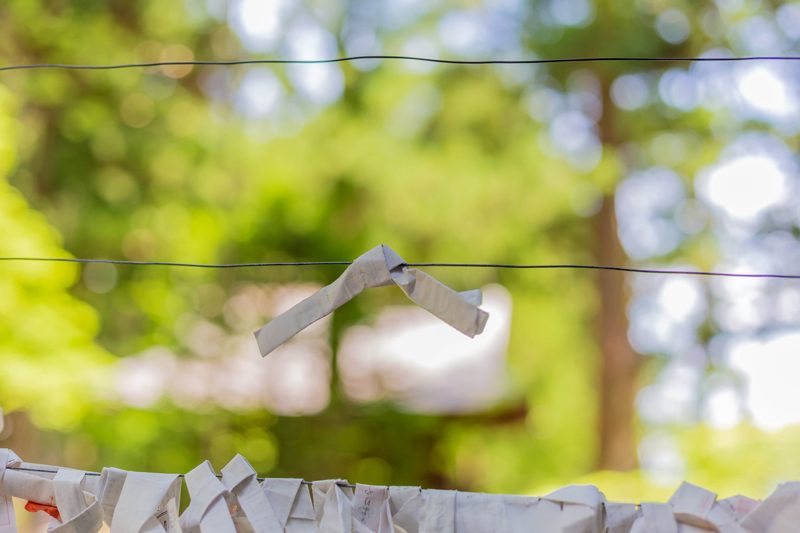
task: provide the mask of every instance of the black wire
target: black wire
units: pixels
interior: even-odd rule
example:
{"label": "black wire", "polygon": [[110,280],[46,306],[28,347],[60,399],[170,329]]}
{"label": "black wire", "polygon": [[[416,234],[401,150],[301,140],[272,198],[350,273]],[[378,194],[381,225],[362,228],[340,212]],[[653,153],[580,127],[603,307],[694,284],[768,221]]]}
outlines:
{"label": "black wire", "polygon": [[170,66],[225,66],[269,64],[322,64],[348,62],[362,60],[397,60],[459,65],[525,65],[567,63],[612,62],[730,62],[753,61],[800,61],[800,56],[763,56],[719,57],[624,57],[620,56],[586,57],[539,59],[513,59],[463,60],[401,55],[358,55],[324,59],[248,59],[226,60],[189,60],[138,62],[120,64],[90,65],[55,63],[49,63],[10,65],[0,67],[0,71],[44,69],[91,70],[108,70]]}
{"label": "black wire", "polygon": [[[581,264],[518,264],[496,263],[462,263],[424,262],[422,263],[404,263],[409,267],[487,268],[502,269],[526,269],[537,270],[570,269],[598,270],[648,274],[681,275],[747,278],[800,279],[800,275],[763,273],[739,273],[715,271],[706,271],[675,269],[663,269]],[[351,265],[352,261],[300,261],[233,263],[203,263],[109,259],[64,258],[38,257],[0,257],[0,261],[51,262],[90,264],[114,264],[140,266],[158,266],[219,269],[261,267],[305,267],[334,265],[339,266]]]}

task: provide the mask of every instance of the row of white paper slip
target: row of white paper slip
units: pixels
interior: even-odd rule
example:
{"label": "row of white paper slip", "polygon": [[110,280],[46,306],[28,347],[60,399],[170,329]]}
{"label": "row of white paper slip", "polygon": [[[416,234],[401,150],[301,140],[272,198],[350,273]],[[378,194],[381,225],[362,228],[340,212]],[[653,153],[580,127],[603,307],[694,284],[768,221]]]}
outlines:
{"label": "row of white paper slip", "polygon": [[500,495],[407,487],[390,487],[358,484],[353,487],[338,479],[306,483],[299,479],[270,478],[260,482],[250,464],[239,454],[217,475],[207,460],[184,476],[190,498],[189,506],[179,515],[181,476],[174,474],[132,472],[105,467],[99,476],[77,470],[22,462],[10,449],[0,449],[0,533],[17,533],[11,496],[51,508],[49,531],[64,533],[95,533],[105,525],[114,533],[194,532],[209,533],[259,532],[272,533],[515,533],[520,532],[567,533],[685,533],[703,531],[730,533],[786,533],[800,531],[800,482],[783,484],[763,502],[740,496],[719,500],[714,493],[684,482],[667,503],[609,503],[598,489],[589,485],[570,485],[543,497]]}

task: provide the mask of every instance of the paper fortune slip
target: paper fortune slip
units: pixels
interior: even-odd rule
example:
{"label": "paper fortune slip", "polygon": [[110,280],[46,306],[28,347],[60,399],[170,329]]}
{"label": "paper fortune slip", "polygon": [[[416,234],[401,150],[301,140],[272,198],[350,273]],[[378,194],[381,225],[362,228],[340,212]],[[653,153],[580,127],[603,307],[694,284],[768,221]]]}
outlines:
{"label": "paper fortune slip", "polygon": [[408,267],[405,261],[386,245],[380,245],[361,255],[333,282],[278,316],[254,333],[261,353],[264,357],[308,326],[326,316],[352,299],[366,289],[395,284],[415,303],[464,334],[473,337],[483,331],[489,314],[479,308],[482,297],[480,289],[461,292],[455,291],[420,270]]}

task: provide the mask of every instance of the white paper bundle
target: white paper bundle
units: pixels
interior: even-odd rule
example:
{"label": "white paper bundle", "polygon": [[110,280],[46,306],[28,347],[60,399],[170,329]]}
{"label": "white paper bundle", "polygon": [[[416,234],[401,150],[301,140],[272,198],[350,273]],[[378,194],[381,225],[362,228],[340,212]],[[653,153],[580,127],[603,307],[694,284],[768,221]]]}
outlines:
{"label": "white paper bundle", "polygon": [[268,497],[271,506],[278,520],[286,533],[311,533],[316,531],[317,518],[311,496],[309,491],[300,479],[266,479],[262,484],[262,489]]}
{"label": "white paper bundle", "polygon": [[51,527],[47,530],[54,533],[96,533],[103,526],[103,514],[101,506],[94,494],[84,491],[81,484],[85,476],[83,472],[64,468],[60,468],[53,478],[54,502],[60,513],[60,519],[51,519]]}
{"label": "white paper bundle", "polygon": [[[100,500],[107,513],[112,512],[112,517],[109,521],[112,533],[166,533],[180,529],[179,525],[168,512],[170,503],[177,509],[180,496],[180,480],[177,475],[153,473],[127,472],[122,478],[124,482],[112,510],[110,495],[102,494],[106,497]],[[114,487],[114,493],[117,486],[107,482],[106,491]]]}
{"label": "white paper bundle", "polygon": [[259,533],[282,533],[283,527],[274,512],[266,493],[258,483],[255,471],[245,458],[237,454],[222,470],[222,482],[230,491],[231,499],[235,501],[233,512],[238,531],[253,531]]}
{"label": "white paper bundle", "polygon": [[189,505],[180,518],[180,526],[185,533],[237,533],[233,518],[229,510],[226,499],[229,495],[228,490],[217,477],[209,462],[205,461],[184,476],[191,500]]}
{"label": "white paper bundle", "polygon": [[352,511],[353,518],[352,523],[352,529],[354,533],[393,533],[394,529],[390,507],[389,491],[388,487],[357,484],[353,500]]}
{"label": "white paper bundle", "polygon": [[273,319],[255,333],[261,355],[265,356],[305,328],[331,313],[368,288],[397,284],[411,300],[466,335],[473,337],[483,331],[489,314],[479,308],[481,301],[481,290],[456,292],[420,270],[406,266],[405,261],[386,245],[380,245],[360,256],[347,268],[337,280]]}
{"label": "white paper bundle", "polygon": [[406,533],[418,533],[419,529],[418,525],[420,513],[423,507],[422,490],[418,487],[389,487],[389,509],[391,513],[395,530],[400,530]]}
{"label": "white paper bundle", "polygon": [[8,491],[4,489],[4,483],[5,475],[8,466],[18,466],[21,462],[20,458],[8,449],[0,449],[0,533],[16,533],[17,529],[13,503]]}
{"label": "white paper bundle", "polygon": [[[388,487],[357,484],[354,489],[341,479],[312,482],[310,489],[300,479],[267,479],[260,483],[248,461],[238,455],[223,468],[221,482],[206,461],[185,476],[191,500],[183,515],[178,516],[180,481],[175,474],[148,474],[105,468],[100,477],[69,469],[23,463],[12,451],[0,448],[0,501],[4,504],[0,533],[17,533],[13,509],[6,503],[13,496],[58,508],[60,519],[52,519],[50,531],[92,533],[99,530],[104,520],[113,533],[248,532],[261,533],[524,533],[531,531],[553,533],[794,533],[800,530],[800,483],[784,483],[762,503],[739,495],[719,501],[714,493],[684,482],[667,503],[609,503],[596,487],[585,485],[568,486],[542,497],[486,494],[443,490],[423,490],[418,487]],[[18,468],[34,468],[36,473]]]}

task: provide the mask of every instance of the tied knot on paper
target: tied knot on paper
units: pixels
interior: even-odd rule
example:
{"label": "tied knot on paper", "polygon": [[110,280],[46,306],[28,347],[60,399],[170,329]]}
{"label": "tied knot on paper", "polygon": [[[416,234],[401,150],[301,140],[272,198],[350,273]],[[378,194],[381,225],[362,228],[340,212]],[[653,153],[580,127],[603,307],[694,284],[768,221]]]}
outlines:
{"label": "tied knot on paper", "polygon": [[366,289],[395,284],[415,303],[467,336],[472,337],[483,332],[489,314],[479,307],[483,298],[479,289],[462,292],[454,291],[431,276],[415,268],[411,268],[399,255],[386,245],[379,245],[360,256],[333,282],[278,316],[258,330],[255,334],[261,355],[265,356],[287,341],[306,327],[326,316],[352,299]]}
{"label": "tied knot on paper", "polygon": [[533,531],[571,533],[797,533],[800,520],[800,481],[781,484],[765,501],[740,496],[718,499],[716,493],[684,482],[666,503],[609,503],[602,492],[592,485],[570,485],[543,496],[489,494],[397,486],[352,485],[343,480],[328,479],[309,483],[300,479],[260,478],[247,460],[238,454],[222,469],[221,480],[207,460],[184,476],[191,502],[180,515],[181,480],[177,474],[130,472],[108,467],[97,473],[23,462],[10,450],[0,448],[0,533],[18,533],[11,496],[30,501],[26,510],[50,514],[49,532],[54,533],[174,533],[518,533]]}

